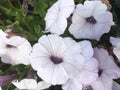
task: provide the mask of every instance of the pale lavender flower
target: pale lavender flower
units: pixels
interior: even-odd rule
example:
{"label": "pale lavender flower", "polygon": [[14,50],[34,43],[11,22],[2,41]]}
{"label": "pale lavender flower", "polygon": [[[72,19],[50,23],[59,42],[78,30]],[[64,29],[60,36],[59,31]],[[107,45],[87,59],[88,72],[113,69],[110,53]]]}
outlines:
{"label": "pale lavender flower", "polygon": [[1,30],[0,31],[0,54],[1,60],[2,62],[14,65],[19,64],[23,64],[27,65],[30,64],[29,57],[29,56],[31,52],[32,48],[30,44],[27,39],[24,38],[19,36],[13,36],[9,38],[7,38],[7,34],[5,33]]}
{"label": "pale lavender flower", "polygon": [[98,78],[95,82],[91,83],[91,87],[95,90],[112,90],[113,79],[116,79],[120,77],[120,69],[116,64],[114,61],[113,57],[110,55],[109,54],[107,51],[107,50],[101,48],[99,49],[100,48],[95,48],[94,51],[94,57],[98,60],[99,64],[99,68],[97,69],[99,69],[98,73],[99,77]]}
{"label": "pale lavender flower", "polygon": [[47,35],[49,36],[43,35],[45,36],[40,37],[39,41],[33,46],[33,50],[31,56],[31,64],[34,70],[36,70],[39,77],[41,77],[45,82],[50,83],[53,85],[59,84],[63,84],[69,79],[67,78],[73,77],[78,74],[79,74],[82,69],[85,62],[85,58],[84,57],[81,53],[81,48],[80,44],[76,42],[70,38],[63,38],[57,35],[53,35],[53,34],[51,35]]}
{"label": "pale lavender flower", "polygon": [[72,23],[69,29],[69,31],[75,38],[80,39],[82,38],[93,39],[99,40],[101,36],[105,33],[108,33],[109,32],[112,25],[114,25],[112,14],[111,12],[107,11],[107,6],[100,1],[85,1],[84,4],[79,4],[77,5],[75,10],[73,14],[72,21]]}
{"label": "pale lavender flower", "polygon": [[74,0],[59,0],[49,8],[47,13],[45,17],[46,27],[46,32],[49,32],[60,35],[64,33],[64,32],[67,27],[67,18],[70,16],[74,9],[75,5],[74,4]]}

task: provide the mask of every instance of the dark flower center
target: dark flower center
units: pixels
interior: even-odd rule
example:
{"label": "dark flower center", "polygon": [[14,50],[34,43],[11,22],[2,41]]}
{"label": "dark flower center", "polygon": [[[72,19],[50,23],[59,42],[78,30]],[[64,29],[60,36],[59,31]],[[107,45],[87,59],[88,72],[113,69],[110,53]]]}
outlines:
{"label": "dark flower center", "polygon": [[83,87],[83,90],[92,90],[94,89],[90,86],[87,86]]}
{"label": "dark flower center", "polygon": [[99,69],[98,74],[100,77],[103,72],[103,70],[101,69]]}
{"label": "dark flower center", "polygon": [[15,46],[8,44],[5,46],[8,48],[17,48]]}
{"label": "dark flower center", "polygon": [[96,24],[97,22],[93,16],[88,17],[86,18],[86,22],[93,24]]}
{"label": "dark flower center", "polygon": [[63,62],[63,59],[59,57],[55,56],[52,55],[50,58],[51,61],[55,64],[59,64]]}

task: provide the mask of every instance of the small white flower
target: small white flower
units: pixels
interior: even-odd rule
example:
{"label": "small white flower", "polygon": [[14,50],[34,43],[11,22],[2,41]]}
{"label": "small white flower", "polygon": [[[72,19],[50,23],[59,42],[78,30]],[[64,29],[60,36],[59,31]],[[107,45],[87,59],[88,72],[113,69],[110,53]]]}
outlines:
{"label": "small white flower", "polygon": [[7,34],[0,30],[0,36],[1,34],[0,39],[0,53],[1,61],[5,63],[9,63],[13,65],[19,64],[23,64],[27,65],[30,64],[29,58],[29,54],[31,53],[32,48],[30,44],[27,39],[23,38],[19,36],[13,36],[9,38],[5,37],[7,36]]}
{"label": "small white flower", "polygon": [[114,24],[112,16],[112,13],[108,11],[107,10],[107,6],[100,1],[86,1],[85,0],[84,5],[80,4],[77,5],[75,10],[73,14],[72,21],[72,23],[69,29],[69,31],[74,37],[78,39],[82,38],[93,39],[99,40],[101,36],[105,33],[108,33],[110,31],[111,25],[113,25]]}
{"label": "small white flower", "polygon": [[50,83],[54,85],[59,84],[63,84],[67,81],[69,77],[73,77],[78,74],[79,74],[82,68],[85,61],[84,56],[80,54],[82,52],[81,49],[80,45],[70,38],[63,38],[57,35],[52,35],[54,34],[46,36],[47,35],[45,35],[41,37],[40,38],[38,42],[38,43],[33,46],[33,51],[31,55],[31,64],[34,70],[35,69],[37,72],[38,76],[40,76],[45,82]]}
{"label": "small white flower", "polygon": [[113,79],[116,79],[120,77],[120,69],[115,63],[113,57],[108,54],[107,50],[100,48],[102,49],[95,48],[94,51],[95,51],[94,55],[97,60],[98,60],[99,64],[99,68],[97,69],[99,69],[98,74],[99,76],[97,80],[91,84],[92,88],[95,90],[112,90],[112,87]]}
{"label": "small white flower", "polygon": [[42,90],[50,87],[51,85],[47,83],[46,83],[43,81],[41,81],[37,83],[37,81],[33,79],[29,79],[25,78],[27,79],[23,79],[19,82],[15,80],[11,82],[13,83],[12,84],[16,86],[17,88],[14,90],[19,90],[23,89],[28,90]]}
{"label": "small white flower", "polygon": [[0,89],[1,90],[2,90],[1,86]]}
{"label": "small white flower", "polygon": [[120,38],[118,38],[110,37],[110,41],[114,47],[113,48],[113,52],[117,57],[120,61]]}
{"label": "small white flower", "polygon": [[46,29],[45,30],[50,32],[56,34],[60,35],[63,34],[67,26],[67,19],[73,11],[75,6],[74,4],[74,0],[59,0],[54,4],[53,5],[50,9],[49,8],[45,18],[46,24]]}

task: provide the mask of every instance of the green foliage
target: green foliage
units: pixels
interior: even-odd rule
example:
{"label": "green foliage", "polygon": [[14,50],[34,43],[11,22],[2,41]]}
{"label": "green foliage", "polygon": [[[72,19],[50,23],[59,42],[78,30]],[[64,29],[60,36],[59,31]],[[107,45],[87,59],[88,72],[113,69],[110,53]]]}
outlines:
{"label": "green foliage", "polygon": [[[8,26],[16,24],[15,25],[14,33],[23,35],[24,36],[33,44],[37,42],[38,38],[43,35],[43,32],[45,28],[45,23],[44,18],[48,8],[55,2],[58,0],[28,0],[28,10],[22,7],[23,0],[0,0],[0,28],[5,30]],[[15,71],[16,72],[19,74],[19,79],[23,78],[27,75],[28,71],[32,68],[29,66],[20,65],[14,66],[8,65],[1,62],[0,63],[0,75],[8,75]],[[111,3],[113,8],[112,8],[111,12],[113,13],[115,23],[117,24],[113,27],[112,28],[109,34],[109,35],[114,36],[119,36],[120,38],[120,0],[110,0],[110,4]],[[14,86],[10,84],[8,84],[3,87],[3,90],[13,90]],[[47,90],[61,90],[59,86],[57,87],[52,87],[49,89]],[[75,0],[76,5],[77,4],[84,1],[85,0]],[[67,36],[69,35],[68,32],[62,36]]]}
{"label": "green foliage", "polygon": [[114,0],[116,5],[116,6],[120,8],[120,0]]}
{"label": "green foliage", "polygon": [[14,32],[17,33],[22,34],[27,36],[28,40],[34,43],[36,41],[37,43],[37,39],[43,34],[42,31],[44,30],[45,26],[44,17],[47,11],[47,9],[57,0],[49,0],[51,1],[47,0],[29,0],[28,5],[29,10],[27,10],[23,8],[22,7],[22,1],[18,0],[0,0],[0,26],[2,29],[6,29],[8,25],[16,24],[16,26]]}

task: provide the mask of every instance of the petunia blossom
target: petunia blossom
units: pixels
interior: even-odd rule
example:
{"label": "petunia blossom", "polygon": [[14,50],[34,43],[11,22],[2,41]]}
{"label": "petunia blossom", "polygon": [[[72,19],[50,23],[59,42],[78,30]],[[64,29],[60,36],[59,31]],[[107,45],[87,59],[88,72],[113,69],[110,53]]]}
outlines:
{"label": "petunia blossom", "polygon": [[113,47],[113,52],[120,61],[120,38],[118,38],[110,37],[110,42],[112,43]]}
{"label": "petunia blossom", "polygon": [[99,68],[97,69],[99,69],[98,73],[99,77],[98,78],[95,82],[91,83],[91,87],[95,90],[112,90],[113,79],[116,79],[120,77],[120,69],[116,64],[114,61],[113,57],[112,56],[108,54],[107,50],[101,48],[99,49],[100,48],[95,48],[94,51],[95,51],[94,56],[98,61],[99,63]]}
{"label": "petunia blossom", "polygon": [[12,84],[17,87],[15,90],[19,90],[23,89],[28,90],[42,90],[50,87],[51,85],[47,83],[46,83],[43,81],[41,81],[37,83],[38,82],[34,79],[30,79],[24,78],[26,79],[22,79],[20,82],[17,80],[12,81]]}
{"label": "petunia blossom", "polygon": [[45,30],[52,33],[60,35],[63,34],[67,26],[67,18],[70,16],[74,9],[75,5],[74,4],[74,0],[59,0],[54,4],[53,5],[53,6],[49,8],[47,13],[45,17],[46,27],[46,29]]}
{"label": "petunia blossom", "polygon": [[31,52],[32,48],[30,44],[27,39],[24,38],[19,36],[13,36],[9,38],[7,38],[7,34],[0,30],[0,54],[1,60],[2,62],[14,65],[19,64],[23,64],[27,65],[30,64],[29,57],[29,56]]}
{"label": "petunia blossom", "polygon": [[31,64],[34,70],[36,70],[39,77],[41,77],[45,82],[50,83],[53,85],[62,84],[63,84],[69,79],[67,78],[73,77],[78,74],[79,74],[81,70],[83,67],[84,61],[85,63],[85,59],[84,56],[80,53],[82,52],[79,43],[75,42],[75,41],[68,37],[64,38],[60,37],[61,36],[51,34],[47,36],[45,35],[39,38],[38,44],[37,42],[33,47],[33,50],[31,56]]}
{"label": "petunia blossom", "polygon": [[81,74],[76,75],[74,78],[70,78],[66,83],[62,85],[62,89],[65,90],[83,90],[83,85],[89,85],[95,81],[96,81],[97,77],[98,79],[98,73],[97,75],[98,71],[98,61],[97,63],[96,59],[92,58],[88,59],[90,60],[86,60],[86,61],[83,68],[80,73]]}
{"label": "petunia blossom", "polygon": [[108,33],[109,32],[112,25],[114,25],[112,14],[111,12],[107,11],[107,6],[100,1],[85,1],[84,4],[79,4],[77,5],[75,10],[73,14],[72,21],[72,23],[69,29],[69,31],[75,38],[79,39],[83,38],[92,39],[99,40],[101,36],[105,33]]}
{"label": "petunia blossom", "polygon": [[83,55],[86,60],[84,64],[83,68],[79,74],[78,74],[74,77],[69,79],[66,83],[62,85],[62,89],[65,90],[81,90],[83,89],[83,85],[89,85],[93,82],[98,78],[98,63],[96,59],[94,58],[93,57],[93,53],[94,55],[93,49],[90,42],[85,40],[86,41],[83,41],[79,42],[80,46],[81,46],[81,50],[82,50],[81,54],[83,54]]}

